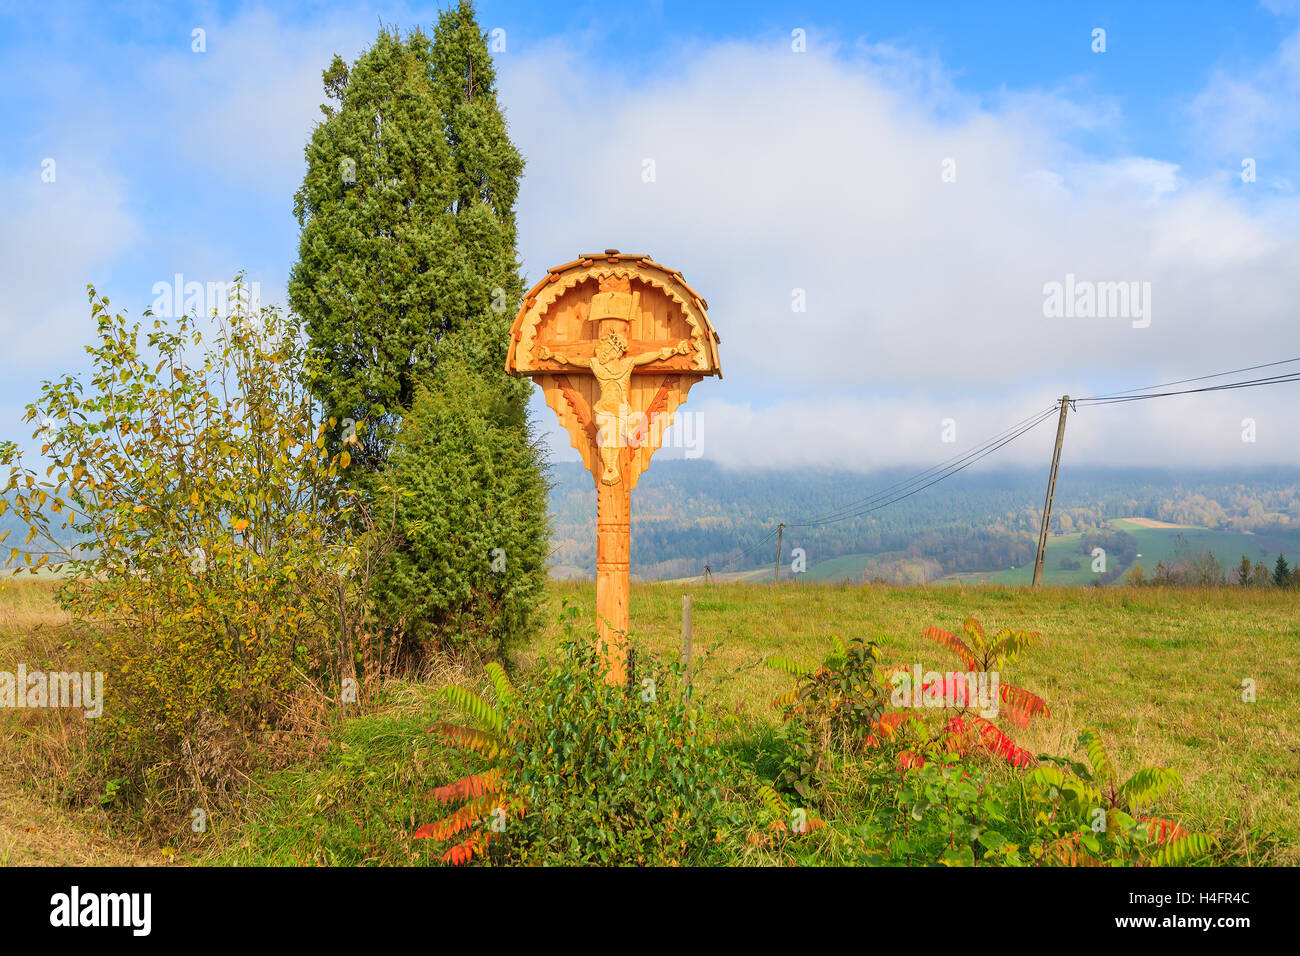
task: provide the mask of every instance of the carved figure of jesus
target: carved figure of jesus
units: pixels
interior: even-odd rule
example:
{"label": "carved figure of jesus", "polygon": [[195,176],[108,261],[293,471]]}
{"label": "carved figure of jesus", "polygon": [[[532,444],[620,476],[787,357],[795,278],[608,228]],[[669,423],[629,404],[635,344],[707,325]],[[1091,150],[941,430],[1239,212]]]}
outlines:
{"label": "carved figure of jesus", "polygon": [[615,439],[611,441],[605,429],[605,424],[625,422],[627,416],[631,375],[635,367],[666,359],[675,354],[687,355],[692,349],[692,344],[686,340],[652,351],[629,355],[627,340],[619,332],[611,332],[599,340],[591,358],[571,358],[561,353],[554,353],[545,345],[538,345],[538,358],[588,368],[599,382],[600,395],[593,409],[602,438],[599,449],[602,466],[601,482],[610,486],[619,482],[619,451],[625,438],[620,427]]}

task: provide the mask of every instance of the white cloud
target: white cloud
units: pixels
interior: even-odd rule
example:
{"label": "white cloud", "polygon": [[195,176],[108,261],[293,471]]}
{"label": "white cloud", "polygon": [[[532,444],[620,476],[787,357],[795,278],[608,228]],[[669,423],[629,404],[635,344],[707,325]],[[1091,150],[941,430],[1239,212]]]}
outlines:
{"label": "white cloud", "polygon": [[[648,253],[677,268],[708,298],[722,342],[723,381],[701,383],[687,408],[706,412],[706,456],[725,463],[927,464],[954,451],[938,444],[938,421],[957,417],[962,441],[982,439],[1067,390],[1088,393],[1239,366],[1295,354],[1295,303],[1300,300],[1300,205],[1288,190],[1246,207],[1228,181],[1191,179],[1175,157],[1116,155],[1107,148],[1120,117],[1117,104],[1075,83],[1048,90],[1007,90],[981,104],[934,58],[881,42],[836,47],[830,36],[793,55],[787,37],[689,46],[674,59],[617,71],[592,65],[582,52],[602,39],[597,25],[560,42],[516,43],[498,61],[502,99],[527,167],[519,208],[522,254],[531,277],[581,251],[610,246]],[[376,29],[368,11],[328,14],[300,27],[253,8],[208,25],[208,53],[172,52],[125,75],[120,93],[92,92],[81,73],[64,76],[95,132],[150,129],[184,171],[198,171],[235,195],[290,198],[302,175],[302,151],[322,100],[320,73],[335,51],[351,60]],[[142,232],[107,158],[81,159],[72,152],[54,187],[39,183],[39,169],[10,174],[0,204],[6,227],[0,242],[0,322],[9,366],[33,364],[86,337],[85,277],[101,274]],[[1300,462],[1300,444],[1269,443],[1295,426],[1293,387],[1097,409],[1071,424],[1066,453],[1094,455],[1097,464],[1238,463],[1240,454]],[[1202,136],[1228,146],[1246,135],[1289,136],[1300,130],[1300,33],[1254,74],[1216,76],[1192,112]],[[1137,330],[1126,320],[1043,318],[1043,285],[1071,273],[1084,280],[1151,282],[1152,326]],[[165,281],[173,271],[225,280],[225,262],[243,262],[239,233],[196,232],[181,218],[150,229],[151,247],[166,247],[154,278]],[[1252,414],[1259,422],[1259,444],[1243,448],[1231,425]],[[790,310],[795,288],[806,291],[808,312]],[[277,298],[283,276],[267,277],[267,298]],[[641,181],[646,158],[655,160],[656,182]],[[940,179],[946,159],[955,161],[956,183]],[[550,427],[554,416],[539,403],[538,420]],[[64,128],[83,129],[76,116],[62,115]],[[1116,423],[1089,435],[1089,420]],[[571,457],[566,441],[556,441],[557,457]]]}
{"label": "white cloud", "polygon": [[[709,389],[715,397],[691,399],[703,421],[701,458],[729,467],[837,467],[865,471],[897,466],[930,466],[962,457],[1033,413],[1051,407],[1055,401],[1047,391],[1019,391],[993,398],[941,401],[923,393],[868,399],[845,397],[807,401],[786,401],[761,409],[715,396],[721,389]],[[1078,407],[1068,415],[1063,460],[1067,465],[1167,467],[1213,464],[1236,467],[1294,462],[1294,436],[1300,417],[1294,403],[1278,399],[1299,387],[1282,385],[1271,394],[1265,390],[1171,397],[1135,403]],[[1013,465],[1048,468],[1058,415],[1052,413],[1030,431],[971,467],[975,469]],[[1254,442],[1242,441],[1244,418],[1255,420]],[[948,419],[954,427],[955,442],[943,442]],[[1090,393],[1076,382],[1075,398]]]}
{"label": "white cloud", "polygon": [[87,304],[86,279],[99,273],[140,236],[140,226],[130,209],[122,182],[88,157],[58,152],[53,182],[42,182],[40,166],[9,172],[0,178],[0,219],[6,224],[0,235],[0,331],[5,346],[0,352],[0,366],[11,370],[39,368],[54,356],[67,356],[70,342],[89,343],[96,329]]}
{"label": "white cloud", "polygon": [[[634,88],[588,65],[572,46],[550,46],[501,61],[502,86],[515,138],[529,162],[520,208],[523,255],[531,275],[593,247],[645,252],[679,269],[709,300],[727,375],[714,408],[726,432],[755,438],[729,444],[710,426],[721,460],[868,461],[896,446],[904,461],[929,462],[926,444],[944,405],[959,397],[998,428],[1031,410],[1003,403],[1007,394],[1059,394],[1073,383],[1086,393],[1247,365],[1295,352],[1294,303],[1300,300],[1300,220],[1275,205],[1248,210],[1220,181],[1190,181],[1175,162],[1160,157],[1084,155],[1066,134],[1106,125],[1109,107],[1082,106],[1063,122],[1055,95],[1008,97],[1006,109],[979,107],[950,89],[924,59],[909,82],[907,57],[849,59],[790,53],[784,44],[728,43],[663,66],[661,78]],[[1150,282],[1152,325],[1136,329],[1127,319],[1048,319],[1043,314],[1043,285],[1071,274],[1085,280]],[[1183,447],[1202,463],[1233,463],[1241,448],[1199,440],[1204,419],[1128,407],[1130,424],[1163,428],[1163,457]],[[1135,438],[1131,444],[1097,441],[1097,463],[1150,464],[1158,443]],[[807,291],[807,312],[790,309],[795,288]],[[941,181],[942,162],[955,160],[956,182]],[[1274,449],[1275,459],[1300,460],[1300,449]],[[656,182],[641,178],[646,158],[655,160]],[[918,417],[898,410],[904,394]]]}
{"label": "white cloud", "polygon": [[[1300,130],[1300,29],[1284,40],[1274,55],[1251,69],[1218,68],[1212,75],[1204,88],[1191,102],[1189,110],[1196,131],[1203,145],[1220,155],[1234,157],[1257,157],[1293,147],[1293,139]],[[1278,5],[1272,11],[1280,15],[1296,15],[1296,4]]]}
{"label": "white cloud", "polygon": [[323,118],[318,107],[326,101],[320,76],[337,52],[350,63],[375,34],[374,22],[355,12],[321,13],[306,28],[286,24],[268,10],[250,9],[227,20],[207,24],[206,53],[185,50],[162,57],[145,71],[144,86],[160,93],[163,129],[178,132],[169,143],[187,160],[234,187],[259,194],[291,197],[302,179],[304,150],[315,124]]}

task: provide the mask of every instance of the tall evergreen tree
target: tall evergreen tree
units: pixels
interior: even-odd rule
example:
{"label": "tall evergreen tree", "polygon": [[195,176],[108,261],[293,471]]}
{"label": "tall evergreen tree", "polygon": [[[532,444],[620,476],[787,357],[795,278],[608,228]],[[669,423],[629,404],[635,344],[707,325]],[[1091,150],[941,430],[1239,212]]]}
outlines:
{"label": "tall evergreen tree", "polygon": [[504,115],[497,101],[494,68],[485,39],[468,0],[460,0],[459,5],[440,14],[432,50],[432,71],[441,110],[442,130],[453,168],[454,208],[460,247],[465,252],[464,293],[467,310],[476,320],[460,323],[449,345],[467,365],[494,380],[496,387],[525,403],[532,387],[527,379],[508,376],[504,370],[510,325],[525,288],[517,263],[517,235],[514,211],[524,161],[509,139]]}
{"label": "tall evergreen tree", "polygon": [[428,40],[417,30],[405,38],[383,29],[350,70],[338,55],[324,73],[325,92],[338,105],[321,107],[326,119],[317,126],[307,149],[307,169],[293,207],[302,227],[298,260],[290,273],[289,303],[304,319],[319,370],[313,389],[331,417],[366,422],[364,454],[352,456],[367,471],[381,467],[394,428],[413,398],[418,366],[431,364],[456,312],[438,273],[455,249],[453,224],[447,214],[454,190],[450,174],[450,150],[439,132],[439,104],[429,77]]}
{"label": "tall evergreen tree", "polygon": [[365,423],[358,463],[369,472],[383,467],[400,419],[410,408],[420,381],[436,388],[438,363],[455,355],[520,405],[520,427],[528,382],[511,380],[503,371],[508,326],[523,291],[516,250],[514,208],[523,162],[509,138],[496,97],[493,64],[470,3],[442,12],[432,41],[418,28],[405,35],[385,29],[350,68],[337,54],[322,78],[330,100],[307,148],[307,170],[293,207],[302,227],[299,255],[288,284],[290,303],[304,318],[319,368],[315,392],[333,418]]}
{"label": "tall evergreen tree", "polygon": [[1252,564],[1248,556],[1243,555],[1240,563],[1235,572],[1238,584],[1244,587],[1249,585],[1252,568]]}
{"label": "tall evergreen tree", "polygon": [[523,638],[536,623],[535,612],[544,591],[548,546],[547,485],[542,473],[539,448],[516,425],[507,400],[480,375],[449,363],[443,372],[445,389],[437,393],[421,386],[397,436],[386,475],[402,493],[392,502],[402,539],[377,576],[375,591],[384,623],[405,637],[401,648],[404,659],[419,662],[431,653],[448,652],[461,657],[488,658],[498,655],[509,642]]}
{"label": "tall evergreen tree", "polygon": [[334,419],[362,423],[358,482],[374,490],[392,486],[400,542],[383,572],[379,594],[384,616],[411,640],[404,649],[415,654],[439,647],[489,655],[530,627],[546,575],[547,486],[526,413],[530,383],[504,373],[509,326],[524,291],[516,250],[515,204],[524,162],[511,142],[496,96],[494,66],[471,4],[463,1],[440,14],[434,33],[384,31],[350,68],[338,55],[322,76],[330,103],[307,148],[307,170],[294,207],[302,227],[299,257],[290,280],[290,304],[304,316],[318,368],[316,394]]}

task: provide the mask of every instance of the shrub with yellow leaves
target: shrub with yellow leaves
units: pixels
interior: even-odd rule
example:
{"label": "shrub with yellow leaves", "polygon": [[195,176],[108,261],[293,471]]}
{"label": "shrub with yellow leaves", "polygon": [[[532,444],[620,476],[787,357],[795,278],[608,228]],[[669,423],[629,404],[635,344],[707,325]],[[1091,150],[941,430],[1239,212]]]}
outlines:
{"label": "shrub with yellow leaves", "polygon": [[379,536],[339,477],[347,455],[327,452],[329,421],[319,421],[310,393],[311,372],[296,319],[272,309],[251,309],[246,286],[237,280],[225,315],[154,318],[146,335],[89,289],[99,343],[88,348],[92,371],[86,383],[73,374],[44,384],[40,398],[26,409],[26,420],[38,425],[42,471],[26,467],[15,443],[0,444],[0,466],[9,466],[0,511],[11,509],[28,526],[27,540],[7,554],[17,571],[51,568],[65,577],[60,602],[71,612],[97,668],[105,672],[105,707],[93,730],[105,769],[127,781],[126,793],[141,780],[182,783],[219,802],[252,737],[277,727],[296,691],[308,683],[337,698],[341,677],[353,672],[361,593]]}

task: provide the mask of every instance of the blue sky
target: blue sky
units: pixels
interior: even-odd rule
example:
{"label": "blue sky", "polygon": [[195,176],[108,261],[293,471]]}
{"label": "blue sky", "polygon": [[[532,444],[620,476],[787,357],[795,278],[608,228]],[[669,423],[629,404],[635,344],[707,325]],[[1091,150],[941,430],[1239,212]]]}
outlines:
{"label": "blue sky", "polygon": [[[590,247],[646,251],[681,270],[710,301],[727,378],[697,387],[688,406],[703,417],[703,453],[724,464],[928,465],[955,452],[940,440],[942,419],[956,421],[959,445],[973,444],[1065,393],[1087,394],[1295,356],[1300,272],[1300,6],[1280,0],[1263,4],[1194,2],[1093,4],[479,3],[482,27],[505,30],[506,50],[497,55],[501,98],[528,166],[519,204],[521,252],[528,279]],[[352,60],[384,24],[430,25],[437,7],[399,4],[48,4],[0,5],[0,332],[0,435],[19,435],[18,414],[45,378],[80,367],[91,324],[83,290],[90,281],[132,314],[151,304],[158,281],[221,281],[243,268],[279,303],[298,242],[291,198],[302,172],[302,148],[322,100],[319,75],[334,51]],[[1069,455],[1097,465],[1300,463],[1295,385],[1096,411],[1072,425]],[[1072,275],[1086,281],[1151,283],[1151,323],[1045,316],[1044,286]],[[1043,449],[1029,442],[1007,456],[1038,463]],[[1241,442],[1243,419],[1257,420],[1258,441]],[[192,51],[192,30],[204,30],[205,52]],[[803,290],[808,311],[793,311],[792,292]],[[1106,51],[1092,50],[1095,29],[1105,29]],[[1257,178],[1242,182],[1243,160],[1252,160]],[[793,30],[807,34],[803,52],[792,49]]]}

